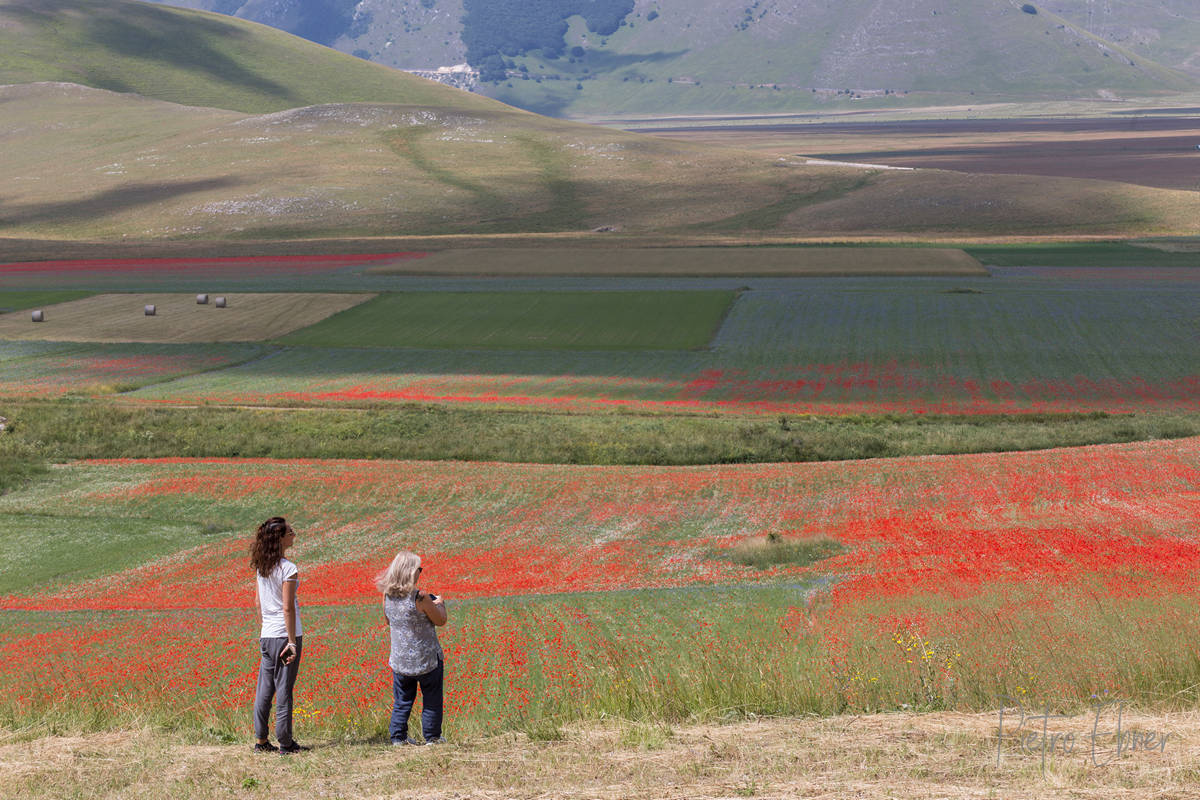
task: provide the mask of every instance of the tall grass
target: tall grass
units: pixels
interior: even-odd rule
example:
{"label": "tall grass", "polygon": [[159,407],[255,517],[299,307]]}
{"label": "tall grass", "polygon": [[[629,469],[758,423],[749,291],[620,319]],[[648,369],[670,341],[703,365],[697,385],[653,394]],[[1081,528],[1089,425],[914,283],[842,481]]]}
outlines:
{"label": "tall grass", "polygon": [[0,448],[0,494],[19,488],[35,478],[47,472],[47,467],[44,460],[32,452],[33,447],[18,447],[14,448]]}
{"label": "tall grass", "polygon": [[775,532],[769,532],[764,536],[745,539],[721,554],[735,563],[761,570],[784,564],[805,565],[811,564],[840,552],[843,548],[837,541],[824,536],[799,538],[784,536]]}
{"label": "tall grass", "polygon": [[188,408],[125,406],[103,401],[13,401],[2,408],[14,427],[0,438],[0,456],[44,459],[194,457],[357,458],[535,462],[539,463],[684,465],[695,464],[822,461],[915,455],[1008,451],[1200,436],[1200,414],[1188,413],[937,416],[933,415],[866,415],[835,417],[772,417],[576,414],[409,405],[369,409],[294,409]]}
{"label": "tall grass", "polygon": [[[1200,630],[1191,596],[1131,600],[1092,594],[1085,581],[1069,587],[1030,586],[998,587],[966,600],[930,595],[896,603],[863,597],[855,606],[831,607],[801,587],[723,587],[463,601],[452,606],[452,625],[441,633],[446,652],[447,730],[457,737],[517,730],[548,740],[563,722],[615,718],[656,726],[759,715],[799,715],[947,709],[989,712],[1016,705],[1078,715],[1110,701],[1163,710],[1193,707],[1200,696]],[[244,737],[255,645],[251,623],[242,612],[194,612],[151,648],[179,649],[195,656],[176,672],[143,666],[137,632],[150,624],[169,624],[158,614],[109,613],[41,618],[10,612],[0,617],[5,635],[34,635],[47,626],[79,631],[82,643],[72,650],[18,656],[0,668],[0,724],[23,726],[49,721],[75,731],[146,723]],[[297,690],[297,726],[301,736],[384,741],[391,699],[386,660],[387,638],[373,606],[306,609],[306,653]],[[1009,589],[1038,597],[1035,603],[1013,602]],[[111,671],[99,682],[91,676],[95,662]]]}

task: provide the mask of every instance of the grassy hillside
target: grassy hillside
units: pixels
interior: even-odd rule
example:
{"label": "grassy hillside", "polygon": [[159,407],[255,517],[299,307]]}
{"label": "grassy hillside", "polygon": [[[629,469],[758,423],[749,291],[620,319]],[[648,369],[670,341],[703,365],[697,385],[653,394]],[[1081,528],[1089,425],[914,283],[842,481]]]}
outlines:
{"label": "grassy hillside", "polygon": [[[524,108],[569,116],[758,111],[983,101],[1150,96],[1195,86],[1200,74],[1200,15],[1193,0],[1146,0],[1136,3],[1096,3],[1092,0],[1017,1],[859,0],[592,0],[583,4],[505,0],[296,0],[286,3],[243,2],[239,0],[165,0],[171,4],[222,11],[269,24],[377,62],[406,69],[424,69],[470,61],[485,76],[482,91]],[[564,17],[571,25],[563,37]]]}
{"label": "grassy hillside", "polygon": [[944,102],[1025,101],[1120,95],[1146,96],[1195,89],[1197,78],[1163,66],[1042,7],[1034,14],[1021,12],[1021,4],[979,0],[949,4],[928,0],[885,3],[855,0],[833,4],[811,0],[796,2],[701,0],[641,0],[627,24],[609,37],[590,36],[582,24],[574,24],[567,36],[568,45],[584,48],[577,58],[545,59],[536,54],[514,61],[529,70],[487,92],[508,103],[544,112],[575,116],[606,113],[660,113],[664,111],[778,111],[863,104],[897,106]]}
{"label": "grassy hillside", "polygon": [[135,93],[176,103],[261,113],[321,103],[370,101],[484,108],[494,105],[487,100],[319,46],[266,26],[220,15],[123,0],[9,0],[0,5],[0,85],[48,81],[69,82],[126,93]]}
{"label": "grassy hillside", "polygon": [[739,242],[815,236],[955,236],[1059,233],[1126,236],[1200,233],[1200,194],[1103,182],[921,171],[904,172],[821,166],[552,120],[505,108],[468,111],[453,107],[358,104],[316,106],[260,115],[182,106],[65,84],[37,84],[0,89],[5,111],[0,123],[7,158],[0,161],[0,237],[68,239],[262,239],[362,236],[611,232],[593,235],[604,241],[651,235]]}
{"label": "grassy hillside", "polygon": [[1120,46],[1142,58],[1146,58],[1200,78],[1200,60],[1196,57],[1200,49],[1200,7],[1192,0],[1155,0],[1151,2],[1097,3],[1092,0],[1056,0],[1046,8],[1095,35]]}

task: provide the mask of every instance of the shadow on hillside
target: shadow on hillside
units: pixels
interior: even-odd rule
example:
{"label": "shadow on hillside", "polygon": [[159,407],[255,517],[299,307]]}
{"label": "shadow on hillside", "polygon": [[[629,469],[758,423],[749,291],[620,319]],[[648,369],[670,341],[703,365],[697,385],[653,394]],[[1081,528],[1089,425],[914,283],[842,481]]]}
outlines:
{"label": "shadow on hillside", "polygon": [[565,110],[571,101],[561,94],[549,92],[536,97],[520,96],[510,92],[500,91],[491,96],[500,101],[546,117],[555,118],[563,118]]}
{"label": "shadow on hillside", "polygon": [[583,61],[593,72],[613,71],[643,63],[651,63],[672,60],[686,55],[691,50],[685,49],[673,51],[661,51],[646,53],[618,53],[599,50],[592,50],[588,52]]}
{"label": "shadow on hillside", "polygon": [[[0,12],[35,25],[68,31],[76,25],[83,25],[83,43],[92,42],[117,55],[153,62],[195,72],[202,77],[277,96],[285,100],[300,102],[288,88],[256,73],[215,47],[216,42],[224,43],[248,39],[247,32],[235,25],[197,15],[179,16],[182,12],[141,4],[123,4],[114,8],[106,8],[101,4],[82,3],[77,0],[45,0],[32,8],[26,3],[0,3]],[[100,87],[116,91],[136,91],[110,78]],[[154,66],[146,65],[142,77],[154,81]]]}
{"label": "shadow on hillside", "polygon": [[88,86],[113,92],[137,94],[137,88],[101,70],[92,68],[85,71],[82,82]]}
{"label": "shadow on hillside", "polygon": [[140,207],[153,205],[187,194],[235,186],[241,183],[239,179],[228,177],[221,178],[169,183],[132,184],[109,190],[83,199],[11,206],[0,203],[0,226],[36,223],[78,223]]}

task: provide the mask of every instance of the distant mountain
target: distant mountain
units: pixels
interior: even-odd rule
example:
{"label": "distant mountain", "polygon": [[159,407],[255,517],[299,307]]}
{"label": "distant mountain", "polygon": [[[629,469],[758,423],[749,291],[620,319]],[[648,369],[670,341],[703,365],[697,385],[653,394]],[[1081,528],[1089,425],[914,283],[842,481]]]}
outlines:
{"label": "distant mountain", "polygon": [[830,0],[360,0],[171,0],[171,4],[217,11],[269,24],[372,61],[404,69],[434,69],[468,61],[479,73],[479,91],[520,107],[558,115],[772,111],[863,105],[911,105],[945,102],[1024,101],[1151,96],[1200,90],[1200,5],[1193,0],[1140,0],[1136,3],[1070,0],[1024,3],[1013,0]]}

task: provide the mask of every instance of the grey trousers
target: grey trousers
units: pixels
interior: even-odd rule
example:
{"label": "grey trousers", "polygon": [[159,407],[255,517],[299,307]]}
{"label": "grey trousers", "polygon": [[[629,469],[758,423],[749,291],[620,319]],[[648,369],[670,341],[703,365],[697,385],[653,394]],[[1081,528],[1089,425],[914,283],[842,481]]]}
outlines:
{"label": "grey trousers", "polygon": [[302,636],[296,640],[296,657],[286,666],[278,656],[288,641],[286,637],[260,639],[261,660],[254,706],[254,728],[257,739],[261,741],[268,738],[270,712],[273,700],[276,707],[276,736],[279,743],[284,745],[292,743],[293,689],[296,681],[302,650]]}

